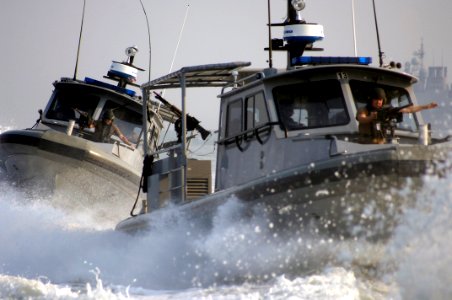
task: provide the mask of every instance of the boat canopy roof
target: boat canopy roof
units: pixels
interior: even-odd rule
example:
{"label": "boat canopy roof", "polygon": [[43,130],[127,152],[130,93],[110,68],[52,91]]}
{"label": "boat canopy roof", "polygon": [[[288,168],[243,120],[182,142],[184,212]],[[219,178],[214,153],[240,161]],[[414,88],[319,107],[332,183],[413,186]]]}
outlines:
{"label": "boat canopy roof", "polygon": [[[186,87],[221,87],[234,82],[234,78],[232,76],[234,71],[244,67],[250,66],[251,62],[231,62],[227,63],[211,64],[194,66],[184,67],[179,70],[151,81],[142,85],[142,89],[148,90],[174,88],[180,88],[184,85]],[[184,79],[184,83],[180,82],[183,77]]]}

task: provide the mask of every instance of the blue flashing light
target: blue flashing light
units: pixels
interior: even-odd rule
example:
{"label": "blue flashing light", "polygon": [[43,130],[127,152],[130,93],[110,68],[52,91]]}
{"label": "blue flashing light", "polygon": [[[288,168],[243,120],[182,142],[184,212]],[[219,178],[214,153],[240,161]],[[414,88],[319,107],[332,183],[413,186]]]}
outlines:
{"label": "blue flashing light", "polygon": [[292,65],[316,65],[339,64],[349,64],[368,65],[372,63],[372,57],[346,57],[324,56],[320,57],[310,56],[302,56],[298,57],[292,59]]}
{"label": "blue flashing light", "polygon": [[372,63],[372,58],[370,57],[357,57],[358,59],[358,63],[364,65],[368,65]]}
{"label": "blue flashing light", "polygon": [[132,90],[124,88],[119,87],[108,83],[103,82],[87,77],[85,77],[85,83],[95,85],[101,87],[107,88],[115,91],[118,92],[126,94],[132,97],[136,96],[136,92]]}

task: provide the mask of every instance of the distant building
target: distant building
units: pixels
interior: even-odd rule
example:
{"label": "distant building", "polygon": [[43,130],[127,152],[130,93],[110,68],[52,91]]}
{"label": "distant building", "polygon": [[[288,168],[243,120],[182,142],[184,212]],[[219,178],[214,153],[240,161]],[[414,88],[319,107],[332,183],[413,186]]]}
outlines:
{"label": "distant building", "polygon": [[414,85],[414,89],[417,99],[420,104],[425,104],[434,101],[438,103],[441,109],[430,110],[423,113],[425,120],[434,126],[441,129],[448,130],[452,124],[452,85],[448,82],[447,75],[448,71],[446,66],[428,66],[427,71],[424,65],[424,60],[425,54],[423,41],[422,40],[420,48],[413,53],[413,57],[410,62],[406,62],[404,71],[413,75],[419,79],[418,83]]}

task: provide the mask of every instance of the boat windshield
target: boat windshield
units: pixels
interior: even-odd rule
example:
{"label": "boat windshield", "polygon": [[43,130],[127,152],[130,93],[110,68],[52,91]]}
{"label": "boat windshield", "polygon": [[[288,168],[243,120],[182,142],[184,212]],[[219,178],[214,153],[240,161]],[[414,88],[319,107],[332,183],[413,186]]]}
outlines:
{"label": "boat windshield", "polygon": [[[77,86],[59,86],[45,115],[45,118],[60,121],[65,121],[74,120],[84,132],[84,137],[88,139],[94,130],[93,121],[100,120],[106,110],[112,110],[115,116],[114,124],[117,126],[130,142],[137,144],[141,138],[142,120],[142,115],[139,106],[125,105],[121,98],[114,95],[100,94],[94,90],[89,88]],[[96,112],[101,108],[101,112]],[[59,125],[66,126],[64,123]]]}
{"label": "boat windshield", "polygon": [[101,97],[93,93],[89,93],[86,89],[60,88],[56,92],[51,104],[45,116],[45,118],[63,121],[76,120],[78,121],[78,123],[86,117],[86,122],[88,122],[88,116],[91,117],[99,103],[100,98]]}
{"label": "boat windshield", "polygon": [[[373,83],[364,82],[356,80],[351,80],[349,82],[354,99],[357,110],[365,107],[370,99],[369,100],[369,96],[373,94],[375,89],[378,88],[383,89],[386,96],[386,98],[383,105],[387,107],[400,107],[405,106],[412,103],[409,94],[406,89],[387,85],[377,85]],[[404,114],[403,118],[400,122],[396,123],[396,129],[414,132],[417,131],[417,126],[416,115],[409,113],[411,114]]]}
{"label": "boat windshield", "polygon": [[123,105],[120,105],[110,100],[107,100],[103,108],[101,115],[108,110],[112,110],[115,117],[114,124],[119,127],[121,131],[127,138],[131,143],[137,144],[141,137],[142,121],[142,116],[140,112],[134,111]]}
{"label": "boat windshield", "polygon": [[283,127],[288,130],[296,130],[314,128],[335,126],[348,124],[350,120],[345,104],[345,102],[340,84],[337,80],[322,80],[324,81],[307,82],[275,87],[273,90],[273,94],[278,110],[280,121]]}

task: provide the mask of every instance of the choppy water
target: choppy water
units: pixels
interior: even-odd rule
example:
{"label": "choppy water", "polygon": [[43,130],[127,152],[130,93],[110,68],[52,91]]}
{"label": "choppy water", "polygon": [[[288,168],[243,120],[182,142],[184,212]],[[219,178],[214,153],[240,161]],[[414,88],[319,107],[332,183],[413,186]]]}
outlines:
{"label": "choppy water", "polygon": [[[155,229],[151,233],[133,237],[113,230],[114,224],[99,223],[82,215],[57,209],[46,200],[35,198],[4,181],[0,170],[0,298],[21,299],[270,299],[452,299],[452,255],[450,249],[452,243],[451,208],[452,177],[425,177],[425,187],[417,195],[418,205],[407,210],[392,238],[385,245],[359,241],[323,239],[306,236],[282,237],[268,233],[263,219],[239,223],[233,216],[239,205],[233,198],[220,209],[212,231],[206,235],[197,235],[175,210],[168,209],[156,219]],[[69,194],[66,201],[72,201]]]}

